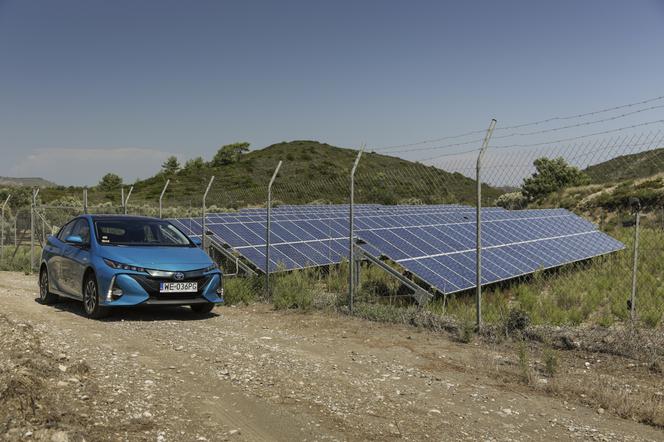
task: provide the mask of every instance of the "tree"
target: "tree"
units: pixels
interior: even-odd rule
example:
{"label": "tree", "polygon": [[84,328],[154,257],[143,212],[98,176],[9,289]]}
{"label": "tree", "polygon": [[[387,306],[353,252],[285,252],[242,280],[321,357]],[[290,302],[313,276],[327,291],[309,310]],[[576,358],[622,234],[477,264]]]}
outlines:
{"label": "tree", "polygon": [[530,201],[538,200],[552,193],[568,187],[586,184],[588,181],[588,177],[576,167],[570,165],[561,157],[553,159],[543,157],[535,160],[533,164],[537,170],[532,176],[524,179],[522,190],[523,195]]}
{"label": "tree", "polygon": [[179,162],[177,158],[175,156],[171,156],[167,158],[167,159],[162,165],[162,171],[167,175],[172,175],[179,171],[181,167]]}
{"label": "tree", "polygon": [[220,148],[215,155],[211,163],[212,167],[217,167],[237,162],[243,154],[249,151],[250,143],[243,142],[236,143],[225,145]]}
{"label": "tree", "polygon": [[112,173],[108,173],[104,175],[98,185],[99,189],[106,191],[110,191],[114,190],[119,189],[123,182],[122,178],[116,174]]}
{"label": "tree", "polygon": [[184,170],[188,172],[197,172],[201,171],[204,167],[205,166],[205,162],[202,157],[201,158],[200,156],[193,159],[187,160],[184,167]]}
{"label": "tree", "polygon": [[524,209],[527,204],[527,200],[522,193],[517,191],[503,194],[498,197],[495,202],[495,205],[509,210],[513,210]]}

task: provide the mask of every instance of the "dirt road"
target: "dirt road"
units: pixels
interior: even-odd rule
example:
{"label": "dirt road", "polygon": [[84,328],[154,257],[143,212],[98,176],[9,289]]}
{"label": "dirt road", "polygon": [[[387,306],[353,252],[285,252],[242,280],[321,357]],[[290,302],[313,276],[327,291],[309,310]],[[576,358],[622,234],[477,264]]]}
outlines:
{"label": "dirt road", "polygon": [[[10,395],[7,385],[18,385],[11,379],[32,369],[43,383],[24,381],[21,386],[34,385],[32,410],[0,413],[0,429],[7,440],[151,440],[155,441],[246,440],[664,440],[664,431],[615,416],[611,412],[582,405],[582,401],[564,400],[520,383],[498,366],[515,367],[514,356],[499,348],[457,343],[444,336],[400,326],[383,325],[332,314],[275,313],[267,305],[217,308],[208,318],[196,319],[187,308],[122,310],[106,321],[92,321],[81,316],[78,303],[65,301],[49,307],[37,303],[37,278],[14,273],[0,273],[0,352],[4,363],[0,367],[0,408]],[[581,357],[579,373],[589,372]]]}

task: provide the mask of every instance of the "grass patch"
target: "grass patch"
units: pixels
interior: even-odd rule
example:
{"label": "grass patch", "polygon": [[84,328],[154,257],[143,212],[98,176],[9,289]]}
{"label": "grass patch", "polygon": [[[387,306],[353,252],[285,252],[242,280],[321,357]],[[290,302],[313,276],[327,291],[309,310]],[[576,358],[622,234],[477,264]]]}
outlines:
{"label": "grass patch", "polygon": [[[19,246],[17,251],[13,245],[10,245],[5,244],[4,253],[0,260],[0,271],[11,271],[30,272],[30,246]],[[39,258],[41,255],[41,248],[37,244],[35,247],[35,263],[39,264]]]}
{"label": "grass patch", "polygon": [[233,277],[224,279],[224,304],[229,305],[242,304],[247,305],[253,303],[256,299],[258,294],[262,291],[261,287],[262,285],[258,279],[258,277]]}
{"label": "grass patch", "polygon": [[532,385],[534,380],[534,374],[530,364],[530,357],[528,348],[525,340],[519,340],[517,348],[517,357],[519,372],[520,377],[522,382],[528,385]]}
{"label": "grass patch", "polygon": [[317,282],[321,278],[316,270],[305,269],[303,270],[278,274],[273,281],[272,298],[275,308],[279,310],[286,309],[297,309],[303,311],[307,311],[311,309],[314,303],[314,299],[316,294],[319,290]]}
{"label": "grass patch", "polygon": [[[547,271],[540,271],[518,280],[484,288],[482,301],[483,323],[507,326],[513,312],[518,311],[527,317],[531,325],[559,325],[563,326],[594,325],[605,327],[630,320],[627,302],[631,292],[633,228],[616,227],[609,233],[626,245],[625,249],[609,255]],[[642,326],[656,328],[662,326],[664,311],[664,231],[654,227],[645,227],[640,230],[640,244],[636,304],[637,318]],[[450,315],[461,321],[475,313],[475,298],[472,292],[449,295],[445,306],[442,299],[437,299],[428,305],[427,309],[433,313]]]}
{"label": "grass patch", "polygon": [[543,362],[544,366],[544,372],[548,377],[552,378],[556,373],[558,369],[559,362],[557,352],[552,347],[547,345],[543,350],[542,357]]}

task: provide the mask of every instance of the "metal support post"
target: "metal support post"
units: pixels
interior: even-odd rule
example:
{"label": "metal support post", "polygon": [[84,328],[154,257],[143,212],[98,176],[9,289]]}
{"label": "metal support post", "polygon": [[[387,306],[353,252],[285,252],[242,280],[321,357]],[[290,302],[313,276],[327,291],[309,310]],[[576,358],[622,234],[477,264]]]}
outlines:
{"label": "metal support post", "polygon": [[162,218],[162,203],[164,195],[169,185],[170,181],[168,178],[163,189],[160,195],[159,200],[159,218]]}
{"label": "metal support post", "polygon": [[482,282],[481,275],[481,208],[482,204],[481,199],[482,195],[481,190],[481,170],[482,160],[488,147],[489,141],[496,125],[497,120],[492,118],[477,159],[476,170],[476,184],[477,188],[476,193],[477,198],[476,217],[476,327],[478,332],[480,331],[482,319],[481,310],[481,298],[482,294],[481,283]]}
{"label": "metal support post", "polygon": [[124,188],[124,186],[121,186],[121,205],[123,213],[126,213],[125,206]]}
{"label": "metal support post", "polygon": [[88,212],[88,190],[89,189],[85,188],[83,190],[83,210],[84,214],[87,214]]}
{"label": "metal support post", "polygon": [[206,226],[206,200],[211,187],[216,176],[212,176],[210,179],[203,197],[202,208],[202,232],[201,241],[203,250],[208,253],[206,246],[207,246],[207,240],[206,242],[207,237]]}
{"label": "metal support post", "polygon": [[131,186],[127,195],[123,203],[124,211],[125,216],[128,212],[128,202],[133,191],[134,186]]}
{"label": "metal support post", "polygon": [[31,227],[30,250],[30,273],[34,272],[35,262],[35,252],[34,248],[35,232],[35,214],[37,197],[39,193],[40,188],[33,188],[32,196],[31,211]]}
{"label": "metal support post", "polygon": [[280,160],[274,172],[268,185],[266,220],[266,247],[265,276],[266,277],[265,284],[265,296],[269,299],[271,295],[270,288],[270,251],[271,229],[271,217],[272,195],[272,187],[275,180],[282,165],[282,161]]}
{"label": "metal support post", "polygon": [[634,239],[633,258],[632,283],[630,301],[629,305],[630,309],[630,318],[633,324],[636,317],[635,305],[637,286],[638,259],[639,241],[640,209],[637,209],[635,216],[635,226]]}
{"label": "metal support post", "polygon": [[350,175],[350,193],[349,216],[349,311],[353,312],[353,307],[355,288],[355,263],[354,250],[355,246],[354,241],[354,177],[362,154],[364,149],[364,144],[359,151],[352,167]]}
{"label": "metal support post", "polygon": [[4,258],[4,246],[5,234],[4,236],[5,230],[5,208],[11,198],[11,194],[9,194],[3,204],[1,209],[0,226],[0,263]]}

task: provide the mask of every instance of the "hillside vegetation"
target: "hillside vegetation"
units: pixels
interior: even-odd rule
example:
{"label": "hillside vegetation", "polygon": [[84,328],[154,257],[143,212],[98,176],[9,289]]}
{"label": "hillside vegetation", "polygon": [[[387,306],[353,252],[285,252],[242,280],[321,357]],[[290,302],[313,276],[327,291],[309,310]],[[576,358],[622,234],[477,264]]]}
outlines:
{"label": "hillside vegetation", "polygon": [[592,183],[615,183],[627,180],[646,178],[661,172],[664,170],[664,148],[660,148],[632,154],[619,156],[601,163],[587,167],[584,171],[590,179]]}
{"label": "hillside vegetation", "polygon": [[[208,198],[208,205],[232,208],[265,204],[268,182],[280,159],[283,164],[273,190],[273,197],[277,203],[301,204],[315,202],[343,203],[348,200],[349,172],[357,154],[355,150],[341,148],[314,141],[293,141],[280,143],[242,154],[228,164],[216,165],[211,161],[195,158],[176,171],[163,171],[153,177],[135,182],[131,200],[133,204],[156,203],[167,179],[171,180],[164,204],[200,206],[201,197],[211,176],[215,175],[215,181]],[[450,173],[433,167],[367,151],[363,156],[356,175],[356,201],[360,203],[375,203],[392,204],[408,202],[435,203],[469,203],[475,200],[475,181],[458,173]],[[112,201],[116,204],[120,204],[120,188],[104,189],[99,186],[89,191],[90,204]],[[82,188],[73,187],[42,189],[41,198],[47,202],[69,195],[80,196]],[[483,191],[487,201],[492,201],[503,192],[485,184]]]}

